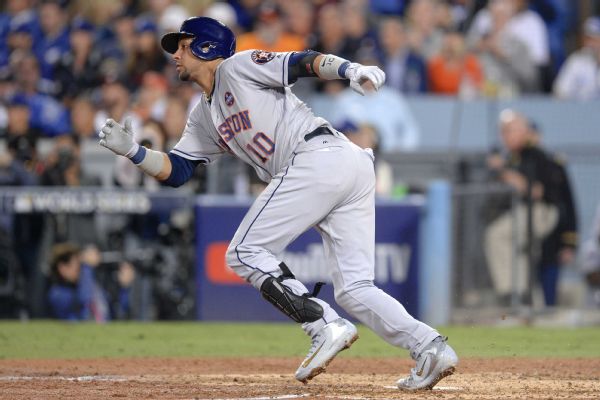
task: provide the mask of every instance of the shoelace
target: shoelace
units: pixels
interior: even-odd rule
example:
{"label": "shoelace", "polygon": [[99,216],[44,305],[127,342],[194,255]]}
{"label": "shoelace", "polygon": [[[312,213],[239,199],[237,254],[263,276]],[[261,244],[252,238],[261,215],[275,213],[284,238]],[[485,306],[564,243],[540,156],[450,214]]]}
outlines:
{"label": "shoelace", "polygon": [[312,339],[311,347],[310,348],[307,357],[308,357],[313,354],[317,347],[318,340],[320,336],[320,333],[317,333]]}

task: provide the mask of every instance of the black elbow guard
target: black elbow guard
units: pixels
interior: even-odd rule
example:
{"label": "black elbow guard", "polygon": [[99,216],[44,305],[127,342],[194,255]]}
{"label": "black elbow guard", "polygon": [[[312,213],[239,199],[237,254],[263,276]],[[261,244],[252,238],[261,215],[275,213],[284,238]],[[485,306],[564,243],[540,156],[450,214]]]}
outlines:
{"label": "black elbow guard", "polygon": [[311,50],[306,51],[298,52],[292,54],[289,59],[288,64],[288,81],[292,83],[296,82],[299,77],[317,77],[317,75],[313,68],[313,63],[317,56],[319,56],[321,53]]}

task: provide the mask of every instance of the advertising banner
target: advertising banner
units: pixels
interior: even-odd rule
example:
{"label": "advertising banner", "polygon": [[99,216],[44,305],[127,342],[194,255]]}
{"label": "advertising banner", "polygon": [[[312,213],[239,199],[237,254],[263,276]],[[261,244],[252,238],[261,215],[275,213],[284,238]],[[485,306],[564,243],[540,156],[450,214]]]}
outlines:
{"label": "advertising banner", "polygon": [[[231,203],[221,204],[217,201],[204,201],[200,199],[196,206],[197,317],[202,320],[249,321],[285,321],[289,319],[262,298],[260,292],[238,277],[225,263],[225,253],[229,243],[250,204],[246,203]],[[418,291],[419,247],[419,229],[422,205],[398,203],[378,203],[376,209],[375,283],[380,288],[400,301],[413,316],[419,317]],[[315,283],[320,281],[328,283],[321,289],[319,297],[329,302],[342,316],[349,317],[334,301],[329,267],[325,261],[320,235],[312,228],[293,242],[281,257],[296,276],[311,291]]]}

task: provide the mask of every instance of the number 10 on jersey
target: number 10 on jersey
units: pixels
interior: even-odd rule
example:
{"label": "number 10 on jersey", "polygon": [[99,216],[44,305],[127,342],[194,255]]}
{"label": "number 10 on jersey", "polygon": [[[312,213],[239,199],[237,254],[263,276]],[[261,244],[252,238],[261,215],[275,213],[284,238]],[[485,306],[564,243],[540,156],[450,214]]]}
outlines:
{"label": "number 10 on jersey", "polygon": [[273,154],[275,149],[275,144],[267,135],[262,132],[257,132],[251,141],[254,143],[249,143],[246,145],[247,149],[257,156],[263,163],[267,162],[269,156]]}

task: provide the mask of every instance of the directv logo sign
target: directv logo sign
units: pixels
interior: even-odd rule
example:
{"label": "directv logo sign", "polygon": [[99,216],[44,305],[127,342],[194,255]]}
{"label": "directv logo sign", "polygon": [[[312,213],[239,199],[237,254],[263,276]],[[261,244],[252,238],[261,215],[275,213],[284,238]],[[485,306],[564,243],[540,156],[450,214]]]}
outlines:
{"label": "directv logo sign", "polygon": [[[375,282],[382,284],[391,283],[400,284],[406,282],[412,251],[411,246],[392,243],[376,243],[375,248],[375,269],[374,278]],[[330,268],[325,257],[322,244],[309,244],[304,252],[285,252],[281,255],[281,259],[291,266],[294,273],[299,280],[306,282],[317,282],[315,281],[331,282],[329,272]]]}

